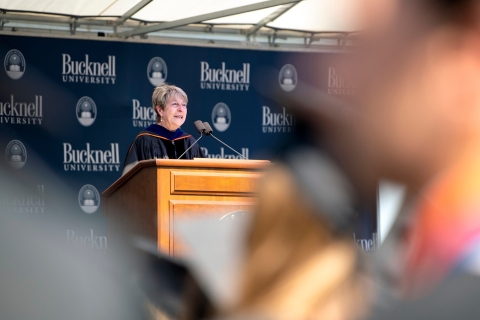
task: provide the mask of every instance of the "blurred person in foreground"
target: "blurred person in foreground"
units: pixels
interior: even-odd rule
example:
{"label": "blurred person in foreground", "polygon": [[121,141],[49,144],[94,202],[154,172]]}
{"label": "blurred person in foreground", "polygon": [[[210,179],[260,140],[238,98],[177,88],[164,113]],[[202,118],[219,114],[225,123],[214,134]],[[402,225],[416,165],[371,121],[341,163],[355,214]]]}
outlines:
{"label": "blurred person in foreground", "polygon": [[257,314],[268,319],[325,319],[334,320],[361,319],[365,313],[368,302],[364,284],[360,278],[359,258],[358,253],[350,234],[338,235],[330,228],[328,223],[314,214],[318,209],[314,208],[287,167],[280,166],[270,172],[264,186],[259,211],[250,234],[246,261],[242,294],[238,308],[245,313]]}
{"label": "blurred person in foreground", "polygon": [[352,238],[354,191],[348,179],[334,161],[313,142],[306,141],[311,131],[304,127],[305,132],[297,134],[293,143],[284,150],[281,157],[267,173],[260,187],[258,205],[249,228],[245,250],[244,261],[240,278],[239,294],[234,305],[221,314],[226,318],[241,319],[321,319],[338,320],[361,319],[365,314],[369,300],[362,277],[363,267],[360,253]]}
{"label": "blurred person in foreground", "polygon": [[359,115],[358,120],[350,130],[350,138],[356,142],[362,151],[360,155],[380,177],[402,182],[408,187],[413,200],[409,206],[410,224],[398,231],[402,238],[396,252],[398,264],[394,266],[400,271],[396,288],[399,296],[405,299],[398,307],[385,313],[377,315],[377,319],[478,319],[480,308],[478,301],[480,290],[480,11],[479,2],[471,0],[455,1],[443,0],[374,1],[369,11],[372,28],[364,34],[364,46],[349,69],[350,75],[359,82],[357,99]]}
{"label": "blurred person in foreground", "polygon": [[[350,99],[356,107],[353,121],[335,127],[325,122],[325,111],[320,100],[296,101],[308,107],[295,109],[306,121],[320,129],[317,135],[323,142],[322,146],[355,188],[360,199],[369,199],[376,183],[383,178],[404,183],[409,190],[408,225],[394,231],[401,236],[397,247],[393,248],[394,266],[398,271],[393,290],[400,299],[396,307],[377,311],[371,316],[375,319],[478,319],[480,287],[480,7],[478,1],[420,0],[367,0],[368,26],[362,34],[359,49],[337,70],[357,84],[356,96]],[[324,215],[326,200],[321,195],[337,184],[329,182],[312,187],[299,173],[301,166],[287,161],[268,175],[260,196],[260,204],[248,242],[243,289],[237,314],[254,313],[275,319],[340,319],[362,314],[362,299],[369,293],[362,284],[357,271],[348,267],[355,255],[331,225],[336,215]],[[325,166],[320,165],[307,171],[313,176]],[[302,166],[307,166],[307,157],[300,157]],[[323,156],[312,162],[322,164]],[[308,96],[297,91],[297,96]],[[294,110],[295,101],[289,101]],[[338,172],[330,167],[327,171]],[[317,189],[316,197],[311,194]]]}

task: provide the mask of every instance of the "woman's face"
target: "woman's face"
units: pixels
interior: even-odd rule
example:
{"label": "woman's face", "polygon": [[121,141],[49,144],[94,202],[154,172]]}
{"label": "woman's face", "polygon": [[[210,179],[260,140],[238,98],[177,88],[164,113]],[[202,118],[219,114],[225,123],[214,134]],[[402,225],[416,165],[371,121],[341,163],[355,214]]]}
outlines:
{"label": "woman's face", "polygon": [[166,104],[165,108],[162,110],[160,106],[156,106],[156,108],[162,118],[161,125],[168,129],[173,131],[179,128],[185,122],[187,114],[187,105],[185,101],[178,95],[173,95],[175,96],[170,97]]}

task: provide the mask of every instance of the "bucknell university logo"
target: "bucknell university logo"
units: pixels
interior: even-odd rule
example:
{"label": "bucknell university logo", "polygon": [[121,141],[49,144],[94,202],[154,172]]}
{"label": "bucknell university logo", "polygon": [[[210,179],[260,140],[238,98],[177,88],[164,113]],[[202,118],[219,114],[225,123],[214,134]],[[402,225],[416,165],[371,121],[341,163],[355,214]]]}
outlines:
{"label": "bucknell university logo", "polygon": [[25,71],[26,67],[26,63],[24,58],[21,52],[17,50],[14,49],[9,51],[6,55],[4,62],[4,66],[7,74],[10,78],[15,80],[20,79],[23,75]]}
{"label": "bucknell university logo", "polygon": [[212,111],[212,122],[217,131],[222,132],[227,130],[230,125],[231,121],[231,113],[229,107],[224,103],[221,102],[216,104]]}
{"label": "bucknell university logo", "polygon": [[162,58],[158,57],[153,57],[150,61],[147,68],[147,75],[150,82],[153,86],[157,86],[165,82],[167,77],[168,71],[167,66],[165,62]]}
{"label": "bucknell university logo", "polygon": [[294,66],[290,64],[286,64],[288,65],[284,65],[280,71],[279,76],[279,83],[281,87],[284,91],[289,92],[295,89],[296,86],[298,81],[297,72]]}
{"label": "bucknell university logo", "polygon": [[76,114],[77,118],[80,123],[81,124],[86,127],[92,125],[94,122],[96,118],[97,113],[97,109],[95,103],[90,97],[85,96],[81,98],[80,98],[76,106]]}
{"label": "bucknell university logo", "polygon": [[82,187],[79,192],[78,197],[79,204],[81,208],[85,213],[90,214],[96,212],[100,205],[100,195],[96,188],[93,186],[89,184],[87,184]]}
{"label": "bucknell university logo", "polygon": [[27,152],[25,147],[22,142],[21,142],[17,140],[13,140],[7,145],[6,152],[6,158],[9,164],[14,168],[18,169],[22,168],[25,164],[27,159]]}

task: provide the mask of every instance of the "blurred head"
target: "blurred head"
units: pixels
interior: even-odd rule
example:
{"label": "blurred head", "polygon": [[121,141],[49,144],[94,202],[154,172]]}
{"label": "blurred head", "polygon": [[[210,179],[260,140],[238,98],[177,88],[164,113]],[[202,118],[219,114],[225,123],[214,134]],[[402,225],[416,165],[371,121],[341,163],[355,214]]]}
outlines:
{"label": "blurred head", "polygon": [[334,234],[327,224],[316,215],[310,201],[296,184],[295,180],[288,168],[279,165],[266,176],[261,189],[258,208],[250,232],[243,271],[242,287],[239,302],[234,313],[242,315],[255,314],[272,319],[320,319],[339,320],[352,319],[361,317],[366,294],[357,277],[357,251],[350,235],[343,237]]}
{"label": "blurred head", "polygon": [[359,85],[356,96],[360,116],[354,124],[352,137],[361,147],[363,157],[368,157],[382,176],[417,186],[422,185],[470,147],[477,146],[480,138],[480,34],[477,1],[458,1],[439,0],[407,1],[389,0],[385,2],[371,1],[374,10],[369,10],[370,29],[365,32],[361,48],[345,68]]}
{"label": "blurred head", "polygon": [[187,114],[187,108],[188,98],[185,92],[180,88],[173,85],[165,84],[165,83],[157,86],[152,95],[152,106],[157,116],[157,123],[160,124],[168,129],[173,131],[179,128],[185,122]]}

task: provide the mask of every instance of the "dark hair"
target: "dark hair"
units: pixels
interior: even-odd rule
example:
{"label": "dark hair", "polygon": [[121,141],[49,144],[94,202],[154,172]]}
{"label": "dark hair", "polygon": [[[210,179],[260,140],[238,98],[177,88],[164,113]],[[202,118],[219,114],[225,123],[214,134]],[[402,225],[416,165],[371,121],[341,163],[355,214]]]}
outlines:
{"label": "dark hair", "polygon": [[478,19],[476,10],[471,10],[475,5],[477,1],[473,0],[426,0],[427,4],[428,5],[439,14],[440,22],[447,23],[452,23],[466,26],[471,25],[474,20]]}

